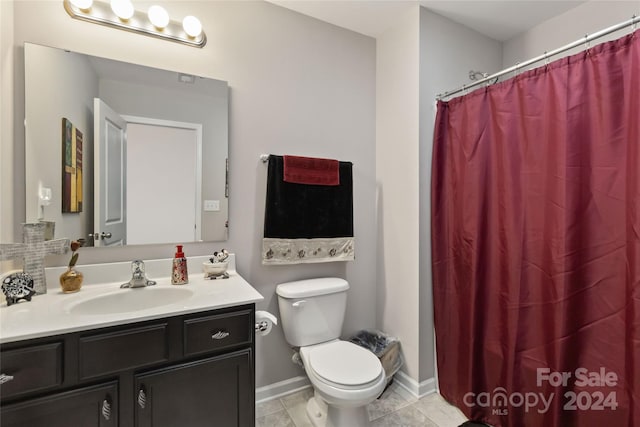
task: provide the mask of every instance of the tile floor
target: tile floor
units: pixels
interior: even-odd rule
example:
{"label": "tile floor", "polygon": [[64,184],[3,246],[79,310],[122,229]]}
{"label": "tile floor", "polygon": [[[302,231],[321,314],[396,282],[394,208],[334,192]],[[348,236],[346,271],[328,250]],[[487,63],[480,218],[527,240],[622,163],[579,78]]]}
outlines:
{"label": "tile floor", "polygon": [[[457,427],[467,420],[460,410],[446,402],[440,395],[436,393],[417,399],[402,387],[393,382],[379,399],[370,404],[367,409],[373,427]],[[256,427],[313,427],[306,414],[306,403],[313,393],[311,387],[264,403],[256,405]]]}

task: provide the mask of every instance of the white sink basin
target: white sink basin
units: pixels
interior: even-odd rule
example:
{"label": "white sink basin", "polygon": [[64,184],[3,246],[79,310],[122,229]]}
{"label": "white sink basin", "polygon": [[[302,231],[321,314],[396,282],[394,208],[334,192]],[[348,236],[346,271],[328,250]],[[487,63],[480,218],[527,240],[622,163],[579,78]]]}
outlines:
{"label": "white sink basin", "polygon": [[155,287],[150,287],[127,289],[121,289],[115,292],[98,296],[80,301],[69,305],[66,310],[71,313],[82,315],[103,315],[117,313],[123,313],[139,311],[178,303],[193,296],[193,291],[187,288],[163,287]]}

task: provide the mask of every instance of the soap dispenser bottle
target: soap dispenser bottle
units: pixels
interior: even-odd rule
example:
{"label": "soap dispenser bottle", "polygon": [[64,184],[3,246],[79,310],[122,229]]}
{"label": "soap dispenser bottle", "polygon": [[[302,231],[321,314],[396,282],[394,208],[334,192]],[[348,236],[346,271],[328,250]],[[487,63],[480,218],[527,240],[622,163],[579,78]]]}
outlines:
{"label": "soap dispenser bottle", "polygon": [[188,282],[187,260],[182,249],[184,245],[177,245],[176,247],[177,249],[173,260],[172,267],[172,276],[171,283],[174,285],[178,285],[187,284]]}

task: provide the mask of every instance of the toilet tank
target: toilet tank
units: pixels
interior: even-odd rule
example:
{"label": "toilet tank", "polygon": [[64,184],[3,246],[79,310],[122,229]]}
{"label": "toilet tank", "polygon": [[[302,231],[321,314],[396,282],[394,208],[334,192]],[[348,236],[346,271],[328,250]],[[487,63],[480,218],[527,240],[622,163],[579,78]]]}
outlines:
{"label": "toilet tank", "polygon": [[348,282],[340,278],[317,278],[279,284],[276,289],[278,299],[281,321],[287,342],[294,347],[301,347],[320,343],[339,338],[342,330],[347,298]]}

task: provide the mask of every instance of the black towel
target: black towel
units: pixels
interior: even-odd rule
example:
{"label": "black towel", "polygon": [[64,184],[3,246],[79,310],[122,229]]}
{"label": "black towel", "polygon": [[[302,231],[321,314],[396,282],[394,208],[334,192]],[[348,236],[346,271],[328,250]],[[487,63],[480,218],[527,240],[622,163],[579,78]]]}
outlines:
{"label": "black towel", "polygon": [[291,183],[284,181],[282,156],[269,155],[265,213],[263,249],[263,264],[286,264],[354,260],[352,162],[339,162],[340,185],[335,186]]}

